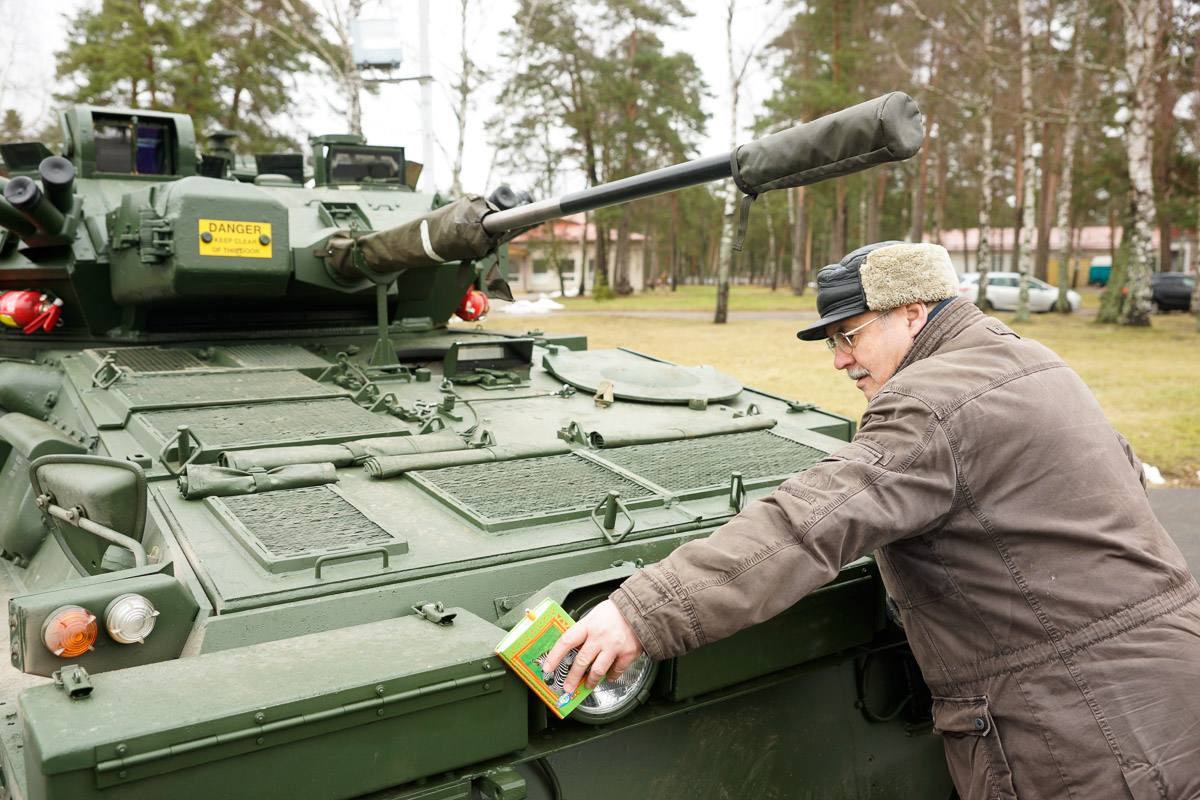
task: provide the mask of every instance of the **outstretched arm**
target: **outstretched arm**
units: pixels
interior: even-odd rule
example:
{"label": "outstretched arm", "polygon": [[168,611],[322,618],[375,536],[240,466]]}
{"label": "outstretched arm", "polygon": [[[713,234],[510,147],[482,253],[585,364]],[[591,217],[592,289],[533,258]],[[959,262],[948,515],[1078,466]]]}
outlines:
{"label": "outstretched arm", "polygon": [[582,619],[566,631],[549,652],[544,662],[543,671],[548,674],[555,670],[566,653],[577,646],[579,650],[564,683],[564,693],[571,694],[584,680],[586,670],[586,686],[592,690],[606,677],[616,680],[643,651],[641,643],[612,600],[605,600],[594,608]]}

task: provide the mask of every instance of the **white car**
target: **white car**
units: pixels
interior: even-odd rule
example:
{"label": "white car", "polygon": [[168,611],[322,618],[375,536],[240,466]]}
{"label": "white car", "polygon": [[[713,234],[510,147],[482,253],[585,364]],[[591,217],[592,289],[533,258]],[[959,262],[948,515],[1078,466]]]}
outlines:
{"label": "white car", "polygon": [[[1013,311],[1017,309],[1019,286],[1019,273],[993,271],[988,273],[986,300],[988,309]],[[1029,308],[1031,312],[1046,312],[1052,310],[1059,293],[1058,288],[1031,276],[1029,280]],[[960,293],[974,304],[978,295],[979,272],[964,273],[960,285]],[[1073,290],[1068,290],[1067,297],[1072,313],[1080,310],[1081,304],[1081,296]]]}

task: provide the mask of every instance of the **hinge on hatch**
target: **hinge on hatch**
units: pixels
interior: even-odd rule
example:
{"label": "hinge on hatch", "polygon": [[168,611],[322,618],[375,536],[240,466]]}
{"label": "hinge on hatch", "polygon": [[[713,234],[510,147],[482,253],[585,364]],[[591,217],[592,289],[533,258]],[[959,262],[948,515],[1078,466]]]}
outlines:
{"label": "hinge on hatch", "polygon": [[432,602],[412,607],[415,612],[430,622],[441,625],[450,625],[456,616],[456,612],[447,612],[441,602]]}
{"label": "hinge on hatch", "polygon": [[171,221],[154,216],[152,209],[141,209],[141,219],[139,228],[140,240],[140,259],[143,264],[157,264],[174,254],[173,235],[173,225]]}

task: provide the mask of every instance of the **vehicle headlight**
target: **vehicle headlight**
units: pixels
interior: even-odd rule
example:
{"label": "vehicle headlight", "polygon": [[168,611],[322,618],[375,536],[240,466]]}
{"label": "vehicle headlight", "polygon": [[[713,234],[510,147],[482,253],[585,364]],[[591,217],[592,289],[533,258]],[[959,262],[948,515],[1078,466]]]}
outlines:
{"label": "vehicle headlight", "polygon": [[642,653],[617,680],[604,680],[571,713],[570,718],[590,724],[602,724],[617,720],[642,704],[648,699],[651,687],[659,666]]}

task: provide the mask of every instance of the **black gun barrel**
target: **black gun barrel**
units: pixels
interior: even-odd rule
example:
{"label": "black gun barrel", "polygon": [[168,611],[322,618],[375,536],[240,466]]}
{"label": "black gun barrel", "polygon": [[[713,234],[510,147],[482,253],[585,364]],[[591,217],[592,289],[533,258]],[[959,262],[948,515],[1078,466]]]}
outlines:
{"label": "black gun barrel", "polygon": [[802,186],[857,172],[879,164],[907,159],[919,151],[924,135],[921,114],[914,100],[903,92],[894,92],[740,146],[731,152],[683,163],[539,202],[485,215],[482,221],[483,230],[490,235],[538,224],[567,215],[628,202],[732,176],[739,189],[751,196],[775,189]]}
{"label": "black gun barrel", "polygon": [[667,167],[553,198],[486,215],[482,223],[484,230],[490,234],[531,226],[568,215],[592,210],[678,190],[729,177],[732,173],[729,154],[721,154]]}

